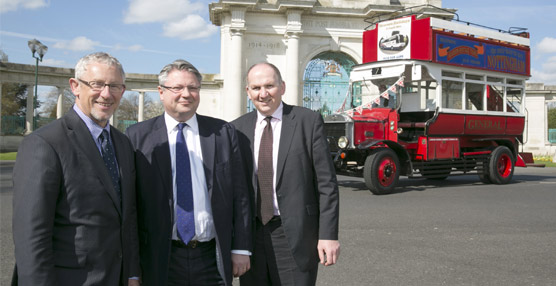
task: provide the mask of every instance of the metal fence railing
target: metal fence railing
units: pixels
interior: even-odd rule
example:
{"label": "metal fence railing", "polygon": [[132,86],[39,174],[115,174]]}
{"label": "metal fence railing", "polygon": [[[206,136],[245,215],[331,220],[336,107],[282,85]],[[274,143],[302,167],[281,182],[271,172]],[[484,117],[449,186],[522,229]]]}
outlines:
{"label": "metal fence railing", "polygon": [[548,139],[550,143],[556,143],[556,129],[548,129]]}
{"label": "metal fence railing", "polygon": [[126,129],[130,126],[138,122],[135,120],[120,120],[117,122],[117,126],[116,126],[120,131],[125,132]]}
{"label": "metal fence railing", "polygon": [[[26,120],[24,116],[2,116],[1,121],[1,135],[20,135],[24,134],[26,126]],[[55,120],[55,118],[34,117],[34,122],[35,130]]]}

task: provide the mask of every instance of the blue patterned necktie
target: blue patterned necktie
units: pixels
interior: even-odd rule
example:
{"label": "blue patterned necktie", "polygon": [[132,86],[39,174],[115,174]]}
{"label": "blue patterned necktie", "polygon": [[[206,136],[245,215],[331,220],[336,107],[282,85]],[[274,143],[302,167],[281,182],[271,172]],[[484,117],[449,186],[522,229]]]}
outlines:
{"label": "blue patterned necktie", "polygon": [[176,193],[177,199],[177,216],[176,223],[178,236],[186,245],[195,236],[195,228],[192,187],[191,170],[189,154],[183,133],[183,128],[188,125],[185,123],[179,123],[175,149],[176,159],[176,181],[177,189]]}
{"label": "blue patterned necktie", "polygon": [[121,201],[120,179],[119,174],[118,168],[117,166],[115,153],[113,148],[109,141],[109,135],[107,130],[103,128],[103,130],[99,137],[101,140],[101,145],[102,157],[107,168],[113,185]]}

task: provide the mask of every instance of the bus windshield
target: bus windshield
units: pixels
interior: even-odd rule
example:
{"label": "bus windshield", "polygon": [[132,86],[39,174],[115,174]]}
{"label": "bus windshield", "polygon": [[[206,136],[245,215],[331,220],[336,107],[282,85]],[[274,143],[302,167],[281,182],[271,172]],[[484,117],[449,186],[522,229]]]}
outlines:
{"label": "bus windshield", "polygon": [[398,78],[385,78],[381,79],[353,81],[351,90],[352,98],[351,104],[353,108],[363,105],[366,109],[377,108],[389,108],[396,109],[399,105],[400,91],[395,84]]}

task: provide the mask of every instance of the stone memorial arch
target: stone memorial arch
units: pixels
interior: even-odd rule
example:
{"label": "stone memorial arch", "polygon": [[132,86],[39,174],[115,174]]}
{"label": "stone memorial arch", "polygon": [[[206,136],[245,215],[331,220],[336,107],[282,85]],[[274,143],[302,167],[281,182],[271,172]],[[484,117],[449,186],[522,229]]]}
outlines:
{"label": "stone memorial arch", "polygon": [[[221,0],[209,5],[211,22],[221,27],[221,58],[220,69],[223,82],[222,97],[222,118],[232,120],[248,111],[251,107],[246,96],[244,79],[246,70],[253,64],[263,61],[271,62],[279,68],[286,83],[286,93],[283,98],[286,103],[295,105],[304,106],[326,113],[338,107],[338,101],[343,101],[348,85],[349,72],[354,64],[360,64],[362,59],[361,49],[362,33],[370,25],[365,19],[393,13],[405,8],[429,4],[441,8],[441,0],[297,0],[290,1],[278,0],[259,1],[255,0]],[[447,11],[422,6],[418,12],[423,16],[451,17],[453,15]]]}

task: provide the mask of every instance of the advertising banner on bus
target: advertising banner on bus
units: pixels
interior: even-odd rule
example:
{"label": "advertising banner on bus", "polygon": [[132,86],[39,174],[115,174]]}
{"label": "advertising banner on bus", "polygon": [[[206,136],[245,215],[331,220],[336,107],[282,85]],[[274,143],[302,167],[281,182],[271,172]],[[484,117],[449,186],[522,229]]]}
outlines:
{"label": "advertising banner on bus", "polygon": [[500,72],[528,75],[527,60],[527,51],[510,47],[505,45],[498,45],[474,39],[454,36],[439,33],[435,33],[435,40],[436,44],[435,51],[435,61],[439,63],[458,65],[467,67],[485,69]]}
{"label": "advertising banner on bus", "polygon": [[407,59],[411,58],[410,50],[411,50],[410,44],[411,26],[412,17],[406,17],[393,20],[381,22],[378,27],[377,55],[379,60]]}

